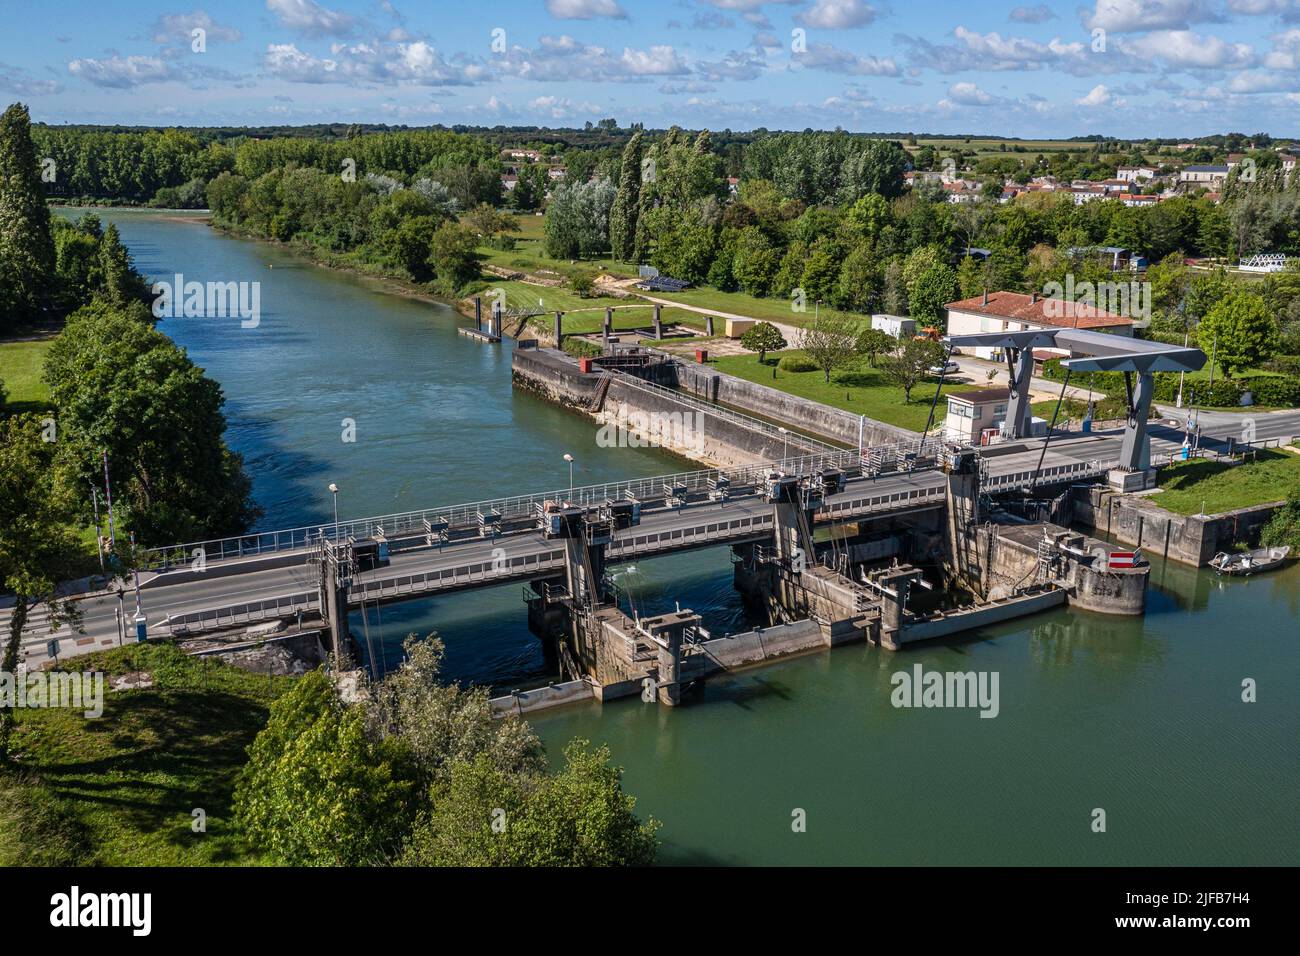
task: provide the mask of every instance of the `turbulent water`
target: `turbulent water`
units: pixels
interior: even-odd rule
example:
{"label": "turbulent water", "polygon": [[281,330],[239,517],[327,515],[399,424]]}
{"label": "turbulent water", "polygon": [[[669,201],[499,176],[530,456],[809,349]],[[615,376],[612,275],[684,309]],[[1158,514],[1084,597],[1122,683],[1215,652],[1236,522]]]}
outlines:
{"label": "turbulent water", "polygon": [[[1300,684],[1300,568],[1242,581],[1156,563],[1146,617],[1126,620],[1062,609],[898,654],[855,645],[715,680],[688,706],[674,711],[636,700],[572,708],[532,719],[558,761],[564,742],[576,735],[609,744],[641,811],[663,820],[664,860],[701,863],[1054,864],[1294,864],[1300,860],[1297,688]],[[205,225],[150,213],[110,212],[142,271],[157,278],[261,282],[262,317],[257,329],[241,329],[237,320],[167,320],[160,326],[226,389],[230,445],[244,454],[267,529],[331,521],[329,482],[338,482],[343,517],[378,514],[565,486],[564,452],[576,455],[578,483],[670,472],[689,466],[655,449],[599,449],[593,423],[511,389],[509,346],[485,346],[459,336],[452,310],[384,294],[360,280],[317,268],[271,246],[223,237]],[[528,632],[517,584],[389,608],[352,628],[375,648],[378,668],[391,667],[404,634],[437,629],[446,642],[451,676],[515,687],[544,673],[539,645]],[[716,634],[742,627],[726,548],[645,562],[619,579],[641,608],[694,607]],[[919,664],[926,670],[997,673],[999,716],[985,720],[974,710],[892,707],[892,674]],[[1241,700],[1246,679],[1257,682],[1257,703]],[[343,442],[344,419],[355,420],[356,442]],[[1098,809],[1105,812],[1105,832],[1094,832]]]}

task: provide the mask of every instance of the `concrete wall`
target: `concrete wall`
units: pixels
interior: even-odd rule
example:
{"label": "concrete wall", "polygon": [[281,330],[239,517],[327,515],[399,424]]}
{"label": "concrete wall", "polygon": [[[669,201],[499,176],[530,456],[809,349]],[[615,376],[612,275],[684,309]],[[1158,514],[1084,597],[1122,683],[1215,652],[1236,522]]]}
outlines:
{"label": "concrete wall", "polygon": [[[1069,606],[1108,614],[1137,615],[1144,611],[1149,567],[1142,567],[1130,570],[1111,570],[1091,557],[1098,551],[1108,551],[1110,547],[1100,540],[1078,535],[1080,554],[1060,550],[1056,571],[1049,579],[1066,590]],[[1043,536],[1044,526],[1056,534],[1068,530],[1054,525],[1028,525],[993,526],[979,529],[977,536],[980,553],[988,555],[985,582],[991,598],[1039,582],[1037,543]]]}
{"label": "concrete wall", "polygon": [[[781,458],[782,452],[795,456],[813,450],[801,444],[796,434],[787,437],[755,431],[738,422],[661,393],[648,391],[615,375],[598,410],[593,407],[603,372],[582,373],[572,358],[550,349],[516,349],[513,354],[512,375],[515,385],[534,392],[555,403],[593,416],[601,425],[611,425],[610,438],[632,444],[632,437],[674,452],[699,463],[717,467],[732,467]],[[662,381],[672,373],[659,372],[646,377]],[[622,427],[627,434],[619,435],[617,429]]]}
{"label": "concrete wall", "polygon": [[501,718],[513,714],[520,715],[547,708],[594,699],[595,695],[591,681],[575,680],[551,685],[492,699],[490,703],[493,717]]}
{"label": "concrete wall", "polygon": [[907,623],[898,639],[902,645],[944,637],[1036,613],[1066,603],[1066,593],[1060,590],[1050,590],[1006,598],[1000,601],[974,608],[949,612],[941,616]]}
{"label": "concrete wall", "polygon": [[1159,496],[1138,496],[1117,494],[1101,486],[1074,487],[1072,495],[1073,520],[1106,534],[1125,544],[1186,564],[1203,567],[1219,552],[1233,550],[1237,542],[1257,543],[1260,530],[1284,502],[1274,502],[1210,516],[1183,516],[1169,511],[1159,506]]}
{"label": "concrete wall", "polygon": [[[710,401],[716,401],[770,420],[786,422],[808,432],[853,446],[857,444],[860,416],[724,373],[705,365],[677,362],[671,366],[675,377],[674,386]],[[915,439],[918,433],[867,418],[863,430],[864,440],[867,445]]]}

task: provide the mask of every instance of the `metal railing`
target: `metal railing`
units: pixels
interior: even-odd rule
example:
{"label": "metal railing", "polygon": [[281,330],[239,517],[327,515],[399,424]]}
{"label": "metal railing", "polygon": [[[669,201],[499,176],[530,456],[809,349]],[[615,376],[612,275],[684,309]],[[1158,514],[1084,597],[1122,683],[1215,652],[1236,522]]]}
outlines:
{"label": "metal railing", "polygon": [[844,450],[794,456],[770,462],[730,469],[711,469],[580,486],[571,491],[561,487],[543,492],[350,520],[275,531],[271,531],[144,550],[141,570],[163,570],[185,566],[203,555],[206,561],[228,560],[307,549],[322,537],[339,540],[351,536],[361,541],[381,531],[388,539],[425,536],[424,521],[445,521],[453,528],[477,530],[479,513],[500,512],[502,524],[535,517],[537,505],[549,501],[567,500],[578,506],[591,507],[611,499],[622,500],[632,497],[644,503],[664,500],[664,485],[684,486],[689,494],[709,494],[719,477],[729,478],[732,488],[761,485],[769,472],[775,468],[790,474],[809,474],[827,468],[850,469],[858,466],[856,450]]}

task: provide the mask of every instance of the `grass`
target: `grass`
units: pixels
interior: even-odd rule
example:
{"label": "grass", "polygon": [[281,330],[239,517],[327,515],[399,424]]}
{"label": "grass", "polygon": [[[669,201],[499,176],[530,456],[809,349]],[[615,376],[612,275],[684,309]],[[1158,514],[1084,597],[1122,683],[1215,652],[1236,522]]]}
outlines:
{"label": "grass", "polygon": [[[615,332],[653,328],[653,305],[620,305],[614,306],[612,326]],[[591,334],[600,332],[603,328],[604,314],[603,305],[592,311],[567,312],[563,319],[563,329],[566,334]],[[705,316],[685,310],[666,307],[661,312],[662,323],[666,327],[672,324],[684,325],[701,331],[705,329]],[[546,315],[531,319],[529,325],[540,330],[550,331],[553,324],[553,315]],[[609,304],[614,300],[600,300]],[[717,323],[715,327],[720,328],[722,323]]]}
{"label": "grass", "polygon": [[1300,455],[1283,450],[1263,450],[1255,460],[1233,465],[1205,460],[1179,462],[1160,470],[1158,483],[1162,491],[1155,499],[1161,507],[1180,514],[1215,514],[1284,499],[1291,493],[1300,492]]}
{"label": "grass", "polygon": [[578,271],[593,273],[600,271],[625,276],[636,276],[638,267],[608,257],[572,262],[568,260],[556,260],[546,255],[544,249],[544,217],[529,213],[516,215],[515,220],[520,230],[512,234],[515,239],[515,248],[510,250],[497,249],[484,245],[479,247],[478,251],[485,261],[501,268],[531,273],[548,270],[568,275]]}
{"label": "grass", "polygon": [[4,342],[0,344],[0,379],[7,394],[6,410],[11,412],[42,411],[51,407],[49,391],[40,378],[45,356],[53,342],[53,338],[36,340]]}
{"label": "grass", "polygon": [[[765,363],[759,365],[756,355],[722,356],[709,362],[721,371],[792,394],[920,433],[926,427],[936,382],[927,378],[912,389],[912,402],[905,403],[902,388],[888,382],[880,370],[871,368],[865,360],[832,374],[832,381],[826,384],[822,370],[795,373],[774,368],[780,357],[803,354],[801,350],[789,350],[779,353],[770,353]],[[968,383],[944,385],[943,393],[970,390],[973,386]],[[936,410],[936,424],[940,424],[947,407],[941,401]]]}
{"label": "grass", "polygon": [[783,298],[761,298],[740,292],[724,292],[710,288],[694,288],[678,293],[652,293],[655,297],[697,307],[754,319],[766,320],[794,326],[802,326],[813,320],[815,312],[813,308],[803,313],[791,311],[791,302]]}
{"label": "grass", "polygon": [[494,289],[502,289],[505,293],[506,308],[519,310],[539,308],[550,313],[558,309],[567,312],[582,309],[602,309],[608,306],[616,307],[625,300],[596,294],[588,298],[583,298],[566,288],[536,285],[515,280],[499,280],[489,276],[487,288],[482,292],[485,316],[492,306]]}
{"label": "grass", "polygon": [[[262,860],[241,843],[232,825],[231,806],[235,775],[246,761],[246,749],[267,719],[269,701],[288,687],[293,678],[256,675],[217,661],[191,657],[169,644],[143,644],[77,657],[63,666],[70,670],[103,670],[109,677],[143,669],[153,675],[153,688],[110,692],[106,676],[104,712],[100,719],[86,719],[81,711],[20,709],[13,743],[18,769],[0,770],[0,865],[49,862],[71,865],[175,865],[256,864]],[[196,807],[206,812],[206,833],[194,833],[191,826]]]}

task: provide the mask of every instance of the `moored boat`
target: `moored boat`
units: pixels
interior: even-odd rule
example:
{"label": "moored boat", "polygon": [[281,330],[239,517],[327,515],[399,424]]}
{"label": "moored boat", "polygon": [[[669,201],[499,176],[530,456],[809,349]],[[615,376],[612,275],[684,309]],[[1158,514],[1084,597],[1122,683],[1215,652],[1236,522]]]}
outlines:
{"label": "moored boat", "polygon": [[1291,550],[1289,546],[1259,548],[1235,554],[1220,552],[1210,561],[1210,565],[1220,574],[1247,575],[1280,567],[1285,562]]}

